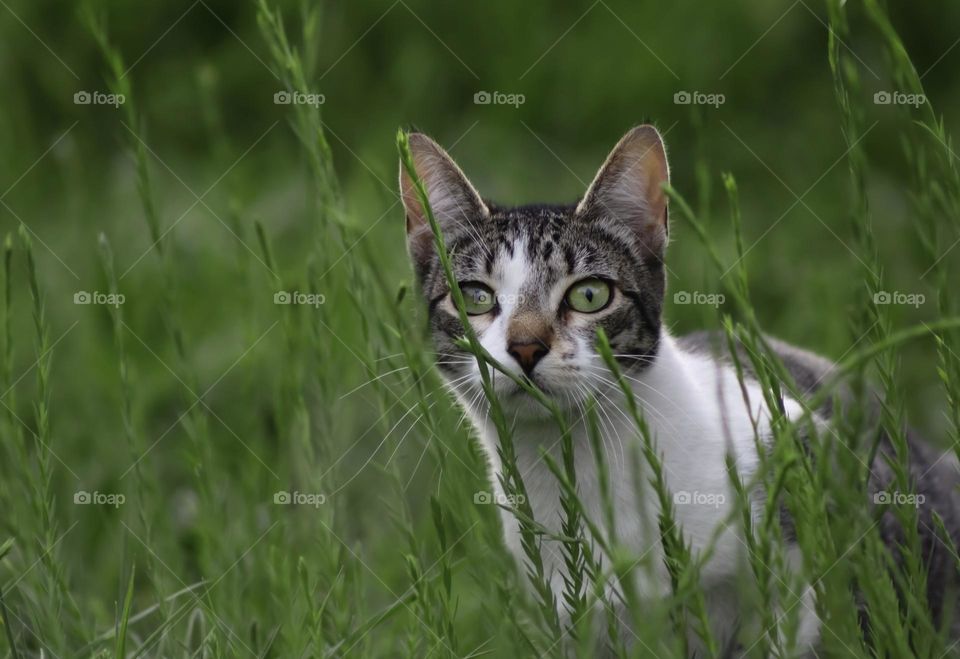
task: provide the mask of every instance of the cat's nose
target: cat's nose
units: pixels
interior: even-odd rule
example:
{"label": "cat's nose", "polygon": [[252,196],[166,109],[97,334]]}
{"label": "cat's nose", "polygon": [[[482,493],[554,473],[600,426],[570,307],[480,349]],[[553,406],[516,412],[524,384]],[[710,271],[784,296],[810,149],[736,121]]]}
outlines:
{"label": "cat's nose", "polygon": [[524,372],[529,376],[539,361],[549,352],[549,348],[543,341],[537,340],[530,341],[516,341],[508,344],[507,351],[520,365]]}

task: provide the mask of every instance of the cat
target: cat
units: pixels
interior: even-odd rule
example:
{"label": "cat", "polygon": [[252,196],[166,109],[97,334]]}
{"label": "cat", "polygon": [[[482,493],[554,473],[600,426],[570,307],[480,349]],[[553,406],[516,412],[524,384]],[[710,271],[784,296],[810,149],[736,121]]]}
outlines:
{"label": "cat", "polygon": [[[486,351],[513,374],[524,377],[573,414],[572,436],[580,499],[592,520],[603,520],[598,478],[581,406],[591,393],[599,401],[604,445],[612,454],[607,462],[620,540],[638,554],[661,550],[655,522],[657,510],[648,482],[635,483],[623,447],[639,439],[621,394],[595,348],[596,328],[602,328],[645,416],[661,457],[668,489],[710,505],[675,505],[675,515],[695,556],[704,550],[719,530],[713,553],[702,569],[701,580],[714,634],[729,645],[740,621],[733,583],[745,563],[747,548],[737,529],[717,529],[736,504],[725,460],[729,453],[746,483],[758,468],[756,436],[770,443],[770,414],[758,383],[748,375],[743,388],[715,333],[675,338],[662,326],[666,276],[664,260],[668,241],[668,163],[662,137],[652,125],[632,128],[616,145],[577,204],[507,207],[484,201],[454,161],[437,143],[419,132],[408,135],[413,164],[442,234],[473,330]],[[491,468],[493,486],[500,496],[498,441],[475,358],[455,343],[464,333],[414,181],[401,164],[400,191],[405,210],[408,251],[427,306],[437,366],[472,423]],[[559,482],[543,462],[541,450],[559,458],[559,433],[545,408],[503,373],[492,371],[493,387],[512,427],[517,462],[535,520],[557,534],[562,518]],[[958,542],[956,461],[941,460],[911,435],[912,456],[929,503],[922,512],[932,529],[931,510],[940,514]],[[772,339],[768,341],[802,390],[812,394],[830,377],[835,366],[822,357]],[[803,606],[796,647],[813,650],[822,631],[811,588],[798,595]],[[543,540],[543,559],[556,600],[562,603],[565,563],[556,541]],[[671,589],[665,567],[651,578],[638,577],[637,588],[643,597],[666,597]],[[522,563],[524,557],[516,516],[502,510],[505,544]],[[935,555],[930,563],[945,574],[956,572],[952,558],[937,546],[926,545]],[[781,405],[788,419],[800,419],[804,410],[797,401],[785,396]],[[878,491],[893,477],[878,458],[873,488]],[[931,579],[931,599],[942,597],[943,580]],[[636,489],[643,489],[649,510],[637,510]],[[822,422],[833,412],[827,403],[815,419]],[[898,534],[894,524],[885,531],[892,543]]]}

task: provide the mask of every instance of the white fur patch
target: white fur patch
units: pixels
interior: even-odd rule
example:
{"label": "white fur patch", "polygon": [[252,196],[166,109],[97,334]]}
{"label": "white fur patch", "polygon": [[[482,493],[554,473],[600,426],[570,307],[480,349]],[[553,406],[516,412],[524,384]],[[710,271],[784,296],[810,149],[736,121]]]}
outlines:
{"label": "white fur patch", "polygon": [[[736,506],[736,496],[729,483],[725,459],[730,452],[744,481],[749,480],[758,467],[753,426],[756,422],[764,438],[769,431],[770,416],[758,385],[747,382],[748,407],[733,369],[710,358],[681,351],[673,339],[664,332],[655,362],[633,379],[632,390],[642,408],[663,463],[666,481],[674,497],[676,518],[695,555],[703,552]],[[601,362],[588,345],[579,345],[580,357],[593,363],[582,379],[605,392],[598,397],[602,438],[606,453],[619,538],[638,556],[652,553],[657,557],[655,574],[638,574],[637,589],[644,596],[658,598],[670,595],[670,582],[662,561],[657,518],[659,507],[647,479],[636,487],[627,458],[629,445],[641,441],[620,395],[595,377],[607,377],[597,370]],[[536,521],[559,534],[562,517],[559,485],[541,458],[541,449],[560,458],[559,433],[553,421],[536,416],[517,414],[513,438],[524,483]],[[737,614],[735,582],[746,562],[746,544],[732,527],[721,531],[701,575],[712,619],[719,625],[718,638],[730,632],[729,616]],[[582,416],[573,428],[579,495],[588,515],[598,524],[604,520],[595,462]],[[495,473],[500,471],[497,432],[487,418],[485,400],[469,412]],[[562,601],[564,563],[558,544],[544,539],[544,559],[558,601]],[[816,642],[819,627],[809,594],[805,594],[801,648]],[[507,545],[522,563],[524,559],[517,522],[510,512],[502,512]],[[499,317],[482,341],[492,355],[505,355]],[[522,282],[523,258],[519,256],[503,266],[511,272],[509,281]],[[800,418],[802,407],[788,398],[784,403],[788,418]],[[499,479],[495,476],[492,481],[499,490]]]}

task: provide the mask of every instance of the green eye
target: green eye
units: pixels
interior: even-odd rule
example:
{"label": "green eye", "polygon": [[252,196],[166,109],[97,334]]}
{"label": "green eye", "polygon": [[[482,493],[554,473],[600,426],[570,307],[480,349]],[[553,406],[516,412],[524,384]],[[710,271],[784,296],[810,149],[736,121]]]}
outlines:
{"label": "green eye", "polygon": [[609,284],[597,278],[587,278],[576,283],[570,287],[566,294],[565,299],[567,303],[573,310],[583,313],[595,313],[606,307],[611,297],[611,289]]}
{"label": "green eye", "polygon": [[460,287],[464,300],[465,306],[465,310],[468,315],[480,315],[485,314],[491,311],[495,305],[496,301],[493,291],[485,285],[478,283],[462,283]]}

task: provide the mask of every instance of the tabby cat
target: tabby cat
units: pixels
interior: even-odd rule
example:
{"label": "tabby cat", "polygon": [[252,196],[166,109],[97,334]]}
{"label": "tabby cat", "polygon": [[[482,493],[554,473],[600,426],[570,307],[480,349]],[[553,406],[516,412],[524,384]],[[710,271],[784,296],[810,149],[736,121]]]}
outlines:
{"label": "tabby cat", "polygon": [[[662,322],[666,283],[664,260],[668,239],[667,184],[670,171],[661,137],[656,128],[645,124],[629,131],[614,148],[577,204],[505,207],[484,201],[449,155],[430,138],[416,133],[408,135],[413,163],[440,228],[473,330],[488,353],[517,376],[523,376],[571,412],[580,499],[592,520],[604,520],[595,463],[581,408],[591,394],[599,402],[604,445],[614,453],[607,461],[620,540],[638,554],[661,550],[656,525],[657,505],[648,483],[635,483],[629,461],[615,458],[630,443],[640,441],[612,375],[595,349],[596,328],[602,328],[645,416],[663,462],[670,491],[703,498],[711,505],[677,505],[674,512],[695,555],[720,534],[701,576],[712,627],[719,638],[732,639],[740,623],[734,584],[745,563],[746,546],[735,528],[717,529],[736,504],[725,460],[729,453],[746,483],[758,468],[758,445],[770,444],[770,415],[759,385],[749,377],[742,388],[728,355],[717,349],[716,337],[708,333],[681,338],[669,335]],[[427,307],[438,367],[474,425],[499,490],[498,435],[490,419],[475,358],[454,342],[465,334],[435,247],[433,234],[411,178],[401,166],[400,190],[405,208],[408,248]],[[559,534],[562,517],[558,481],[543,462],[540,450],[559,455],[559,432],[544,407],[502,373],[493,372],[494,387],[512,425],[518,464],[536,521]],[[931,512],[938,512],[957,541],[956,461],[940,460],[911,435],[917,491],[927,495],[921,518],[932,529]],[[770,344],[803,391],[814,392],[834,368],[828,360],[770,338]],[[947,579],[957,568],[939,539],[924,538],[930,552],[930,604],[939,608]],[[799,647],[815,648],[821,629],[811,588],[803,592]],[[542,553],[557,602],[562,602],[565,565],[557,542],[544,539]],[[638,574],[637,590],[643,597],[656,598],[670,594],[670,577],[663,567],[652,579]],[[510,511],[502,512],[507,547],[523,561],[517,520]],[[880,491],[892,476],[880,456],[874,466],[873,491]],[[795,420],[803,414],[799,403],[786,396],[782,402],[786,416]],[[884,533],[892,544],[899,535],[895,523],[886,523]],[[636,489],[646,490],[645,509],[638,509]],[[825,405],[822,419],[832,413]]]}

